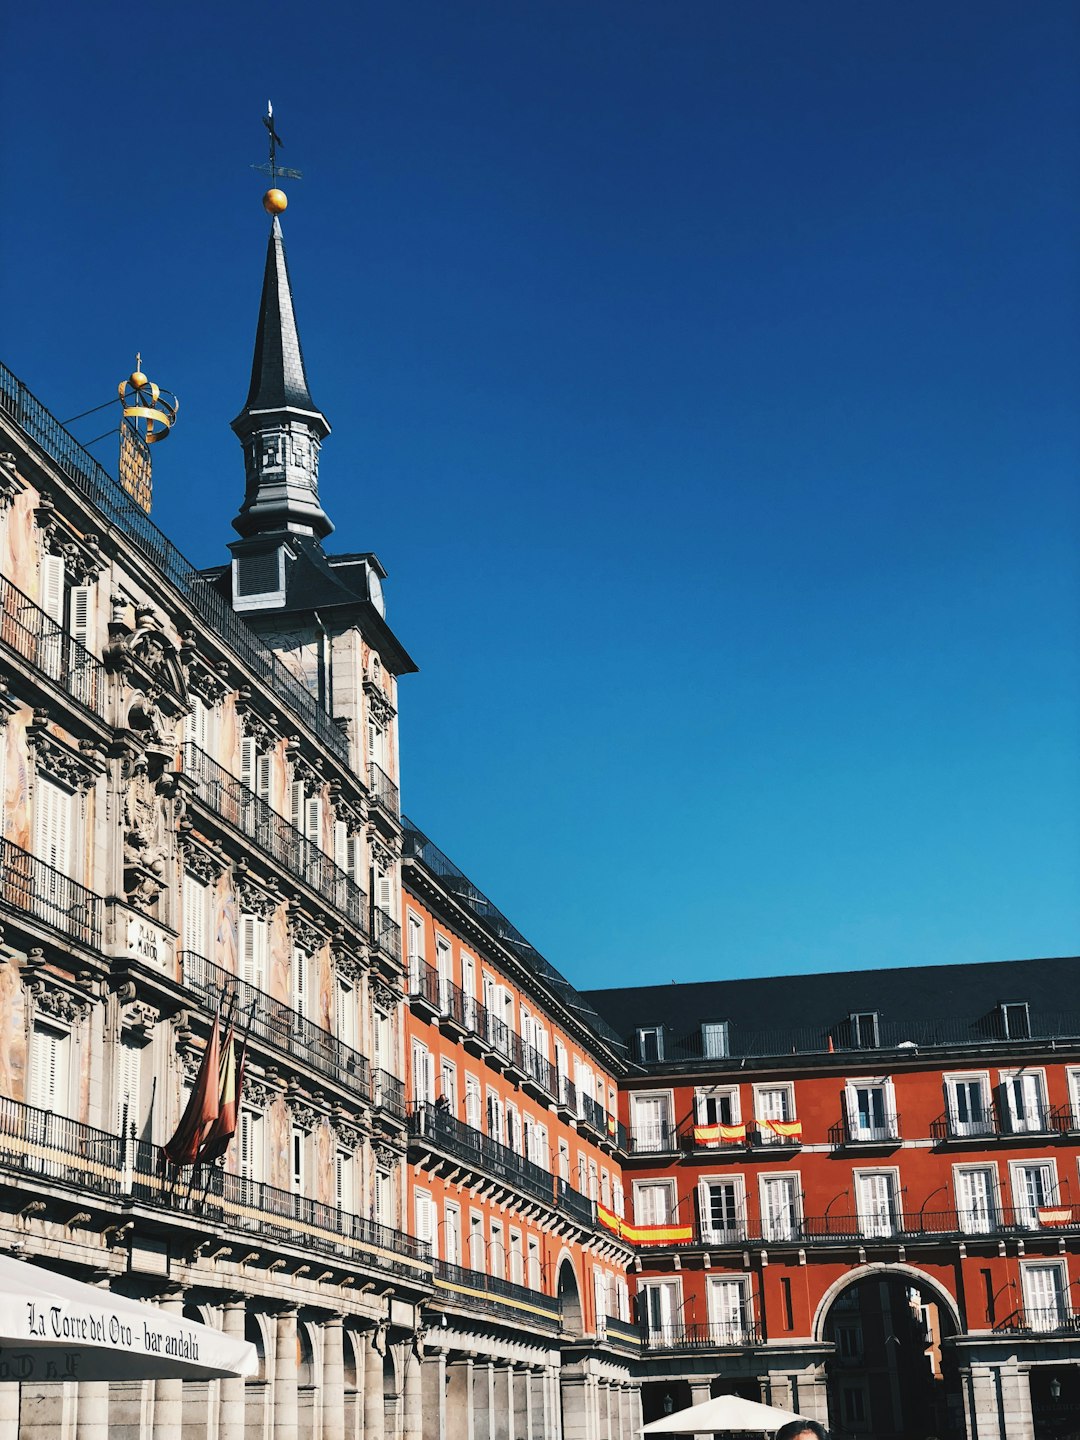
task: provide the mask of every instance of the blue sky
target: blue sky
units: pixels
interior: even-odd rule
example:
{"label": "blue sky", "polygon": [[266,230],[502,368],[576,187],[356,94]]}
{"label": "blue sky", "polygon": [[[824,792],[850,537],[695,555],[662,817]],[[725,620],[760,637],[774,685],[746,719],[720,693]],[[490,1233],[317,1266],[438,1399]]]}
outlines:
{"label": "blue sky", "polygon": [[1080,449],[1077,261],[1080,220],[1080,10],[1068,3],[889,4],[479,0],[401,5],[187,5],[168,15],[110,20],[70,1],[59,12],[7,7],[3,96],[0,355],[62,419],[107,398],[140,348],[148,371],[182,397],[179,425],[156,457],[156,520],[197,563],[220,562],[242,491],[241,451],[227,427],[245,394],[267,226],[250,162],[265,158],[259,117],[271,95],[296,183],[284,226],[312,392],[335,428],[323,451],[322,492],[341,549],[374,548],[388,568],[390,619],[422,668],[400,688],[406,810],[579,986],[1071,953],[1080,948]]}

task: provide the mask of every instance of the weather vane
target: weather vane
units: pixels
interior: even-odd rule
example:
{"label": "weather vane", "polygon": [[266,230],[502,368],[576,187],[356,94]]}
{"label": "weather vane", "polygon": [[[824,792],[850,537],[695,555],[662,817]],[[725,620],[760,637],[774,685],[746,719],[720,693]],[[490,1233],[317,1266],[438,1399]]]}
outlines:
{"label": "weather vane", "polygon": [[269,136],[269,162],[251,165],[257,171],[270,177],[271,181],[271,189],[267,191],[263,199],[264,208],[271,214],[279,214],[287,207],[287,199],[283,191],[278,188],[276,183],[279,178],[293,179],[297,180],[302,179],[302,172],[292,168],[281,166],[277,163],[277,149],[285,144],[275,130],[272,103],[268,100],[267,114],[261,118]]}

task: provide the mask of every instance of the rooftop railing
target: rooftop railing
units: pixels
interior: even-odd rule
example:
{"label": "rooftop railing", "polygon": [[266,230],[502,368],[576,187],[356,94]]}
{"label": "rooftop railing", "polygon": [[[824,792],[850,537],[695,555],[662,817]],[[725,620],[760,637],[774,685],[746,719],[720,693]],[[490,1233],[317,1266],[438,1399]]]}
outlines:
{"label": "rooftop railing", "polygon": [[182,746],[183,772],[192,779],[198,799],[228,824],[255,842],[256,846],[304,882],[362,933],[367,934],[367,908],[365,892],[333,859],[298,831],[261,798],[191,741]]}
{"label": "rooftop railing", "polygon": [[83,707],[105,718],[107,691],[107,673],[102,662],[5,577],[0,577],[0,642],[57,685]]}
{"label": "rooftop railing", "polygon": [[14,909],[26,915],[29,920],[91,949],[100,949],[102,938],[102,898],[35,856],[6,840],[0,842],[0,908]]}
{"label": "rooftop railing", "polygon": [[227,997],[235,997],[238,1028],[250,1025],[250,1034],[292,1059],[300,1061],[368,1100],[372,1092],[367,1059],[359,1052],[297,1012],[260,989],[193,951],[183,951],[179,956],[184,983],[196,993],[208,1011],[218,1013]]}
{"label": "rooftop railing", "polygon": [[136,1199],[174,1212],[191,1214],[228,1232],[242,1232],[258,1243],[271,1239],[324,1256],[423,1282],[430,1283],[431,1263],[429,1247],[417,1238],[330,1205],[217,1168],[187,1171],[177,1176],[161,1168],[159,1147],[140,1141],[134,1143],[132,1194]]}
{"label": "rooftop railing", "polygon": [[435,1288],[447,1294],[448,1303],[457,1303],[472,1311],[506,1317],[512,1315],[524,1324],[555,1330],[560,1326],[560,1304],[557,1298],[532,1289],[477,1270],[468,1269],[446,1261],[436,1259],[434,1263]]}
{"label": "rooftop railing", "polygon": [[239,618],[216,587],[189,562],[149,519],[148,515],[9,370],[0,363],[0,407],[49,458],[110,526],[121,532],[192,607],[205,623],[274,694],[276,701],[288,708],[340,761],[348,761],[348,740],[329,714],[278,657]]}

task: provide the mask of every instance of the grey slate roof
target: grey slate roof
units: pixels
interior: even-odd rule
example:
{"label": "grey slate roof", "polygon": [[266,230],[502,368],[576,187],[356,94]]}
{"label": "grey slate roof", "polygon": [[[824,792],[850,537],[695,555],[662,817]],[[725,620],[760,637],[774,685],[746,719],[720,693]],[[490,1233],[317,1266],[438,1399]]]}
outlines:
{"label": "grey slate roof", "polygon": [[310,393],[295,316],[290,282],[280,222],[274,217],[268,244],[249,392],[244,411],[269,411],[289,407],[319,414]]}

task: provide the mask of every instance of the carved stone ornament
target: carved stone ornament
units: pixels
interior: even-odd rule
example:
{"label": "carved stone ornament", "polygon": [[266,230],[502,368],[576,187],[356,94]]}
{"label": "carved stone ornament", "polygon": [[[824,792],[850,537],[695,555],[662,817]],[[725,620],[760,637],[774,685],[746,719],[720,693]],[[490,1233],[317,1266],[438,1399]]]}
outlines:
{"label": "carved stone ornament", "polygon": [[288,921],[292,944],[309,956],[314,956],[326,942],[326,937],[306,915],[290,903]]}
{"label": "carved stone ornament", "polygon": [[402,991],[391,985],[381,977],[373,975],[370,982],[370,993],[372,1005],[384,1013],[392,1014],[402,999]]}
{"label": "carved stone ornament", "polygon": [[91,531],[82,536],[59,510],[50,495],[42,492],[35,510],[35,518],[46,552],[63,558],[65,571],[76,585],[88,585],[94,581],[104,568],[105,558],[100,551],[100,536]]}
{"label": "carved stone ornament", "polygon": [[74,1025],[80,1022],[89,1011],[90,1003],[87,997],[74,993],[57,982],[53,977],[40,974],[27,985],[37,1013],[47,1015],[68,1025]]}
{"label": "carved stone ornament", "polygon": [[122,1006],[121,1012],[121,1033],[136,1033],[148,1038],[160,1019],[160,1010],[144,1001],[136,1000]]}
{"label": "carved stone ornament", "polygon": [[245,1076],[243,1088],[243,1099],[245,1104],[262,1111],[268,1109],[278,1097],[279,1091],[266,1083],[263,1079]]}
{"label": "carved stone ornament", "polygon": [[0,728],[6,726],[11,715],[15,713],[20,707],[18,699],[11,694],[7,681],[0,677]]}
{"label": "carved stone ornament", "polygon": [[393,1170],[400,1160],[400,1153],[385,1139],[380,1138],[374,1141],[372,1149],[377,1163],[381,1167],[388,1170]]}
{"label": "carved stone ornament", "polygon": [[234,888],[241,911],[258,918],[269,919],[273,916],[281,902],[281,898],[257,881],[251,874],[245,861],[241,860],[234,868]]}
{"label": "carved stone ornament", "polygon": [[251,689],[247,686],[241,686],[237,692],[235,704],[237,713],[241,716],[245,736],[254,740],[256,751],[260,754],[265,753],[275,745],[280,737],[278,731],[279,719],[276,713],[272,711],[263,716],[256,712]]}
{"label": "carved stone ornament", "polygon": [[292,1124],[309,1134],[324,1116],[303,1098],[299,1096],[289,1096],[286,1101]]}
{"label": "carved stone ornament", "polygon": [[176,1052],[178,1064],[183,1075],[188,1081],[194,1081],[198,1075],[203,1056],[203,1050],[190,1045],[182,1045],[178,1044]]}
{"label": "carved stone ornament", "polygon": [[211,846],[200,843],[188,832],[180,837],[179,844],[183,867],[187,874],[204,884],[210,885],[217,881],[228,867],[228,860],[218,845]]}
{"label": "carved stone ornament", "polygon": [[224,660],[214,663],[207,660],[199,654],[197,646],[197,633],[190,629],[183,632],[179,651],[180,663],[183,668],[189,693],[196,695],[213,709],[233,688],[230,678],[228,664]]}
{"label": "carved stone ornament", "polygon": [[352,802],[343,796],[339,782],[332,782],[329,788],[330,804],[336,820],[344,822],[347,834],[351,837],[362,833],[366,822],[366,813],[361,804]]}
{"label": "carved stone ornament", "polygon": [[340,946],[333,946],[331,953],[331,958],[336,975],[345,981],[355,984],[359,982],[365,968],[363,959]]}
{"label": "carved stone ornament", "polygon": [[374,723],[382,729],[389,729],[394,718],[395,708],[376,679],[367,676],[363,683],[364,694],[367,700],[369,716]]}
{"label": "carved stone ornament", "polygon": [[376,833],[370,837],[370,856],[372,868],[379,872],[387,873],[391,871],[394,865],[395,857],[393,853]]}
{"label": "carved stone ornament", "polygon": [[2,452],[0,456],[0,513],[5,512],[11,505],[16,495],[26,488],[25,483],[18,477],[16,456],[11,452]]}
{"label": "carved stone ornament", "polygon": [[289,742],[286,753],[291,765],[293,781],[302,784],[305,796],[310,798],[320,792],[323,782],[323,778],[318,768],[303,758],[299,751],[299,743],[294,739]]}
{"label": "carved stone ornament", "polygon": [[75,750],[48,730],[49,711],[37,708],[27,731],[27,737],[36,754],[36,766],[38,773],[54,780],[77,792],[89,791],[106,768],[104,757],[96,745],[80,743],[79,749]]}
{"label": "carved stone ornament", "polygon": [[[146,752],[129,752],[121,767],[121,776],[127,782],[123,798],[123,837],[124,889],[129,899],[141,906],[153,905],[168,882],[169,854],[166,827],[167,823],[160,775],[156,780],[152,774],[153,762]],[[171,790],[171,785],[165,785],[164,792]]]}
{"label": "carved stone ornament", "polygon": [[332,1120],[333,1128],[337,1138],[337,1143],[343,1148],[354,1153],[359,1150],[363,1143],[366,1134],[363,1129],[345,1119],[334,1116]]}

